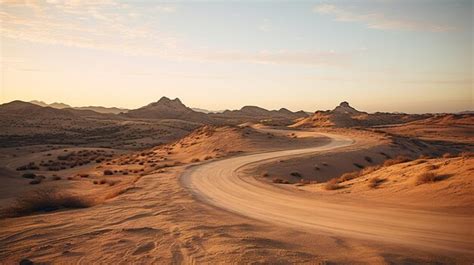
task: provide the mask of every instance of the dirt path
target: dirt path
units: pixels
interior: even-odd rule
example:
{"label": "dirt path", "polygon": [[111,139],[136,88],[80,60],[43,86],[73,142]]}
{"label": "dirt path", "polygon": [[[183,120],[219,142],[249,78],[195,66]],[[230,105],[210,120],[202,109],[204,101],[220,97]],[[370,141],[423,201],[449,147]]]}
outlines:
{"label": "dirt path", "polygon": [[390,208],[354,202],[345,203],[316,199],[303,192],[297,192],[261,182],[242,173],[242,168],[273,159],[325,151],[349,146],[354,142],[349,139],[334,135],[326,135],[334,139],[328,144],[320,147],[262,153],[240,156],[205,164],[188,170],[182,177],[182,183],[198,198],[207,203],[244,216],[281,225],[316,233],[326,233],[364,240],[374,240],[378,242],[393,243],[405,246],[413,246],[424,250],[458,252],[470,255],[474,254],[473,231],[474,217],[467,215],[456,215],[444,213],[403,208]]}

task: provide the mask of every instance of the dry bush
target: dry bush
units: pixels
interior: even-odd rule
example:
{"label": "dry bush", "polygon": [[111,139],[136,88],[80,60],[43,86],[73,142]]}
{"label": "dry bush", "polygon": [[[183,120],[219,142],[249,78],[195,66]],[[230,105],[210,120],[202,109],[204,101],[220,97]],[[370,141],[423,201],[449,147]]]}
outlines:
{"label": "dry bush", "polygon": [[103,174],[106,175],[112,175],[115,173],[111,170],[104,170]]}
{"label": "dry bush", "polygon": [[395,158],[386,160],[383,165],[384,166],[386,167],[401,163],[407,162],[411,160],[409,157],[404,156],[400,155]]}
{"label": "dry bush", "polygon": [[57,181],[63,179],[59,176],[55,175],[53,175],[51,179],[54,181]]}
{"label": "dry bush", "polygon": [[338,183],[339,183],[351,180],[356,178],[360,176],[360,172],[358,171],[353,172],[345,173],[338,178],[334,179]]}
{"label": "dry bush", "polygon": [[379,186],[379,185],[385,181],[385,179],[381,179],[377,177],[372,178],[369,182],[368,186],[370,187],[368,188],[375,188]]}
{"label": "dry bush", "polygon": [[302,177],[301,173],[297,172],[291,172],[290,175],[298,178],[302,178],[303,176]]}
{"label": "dry bush", "polygon": [[340,189],[342,188],[341,184],[340,186],[337,179],[332,179],[327,182],[326,181],[325,189],[328,190],[335,190]]}
{"label": "dry bush", "polygon": [[29,184],[34,185],[40,184],[42,181],[42,179],[41,178],[37,178],[29,182]]}
{"label": "dry bush", "polygon": [[367,162],[372,163],[373,161],[373,159],[371,157],[367,156],[364,157],[364,158]]}
{"label": "dry bush", "polygon": [[425,169],[429,171],[431,170],[435,170],[440,168],[440,165],[430,164],[429,164],[425,166]]}
{"label": "dry bush", "polygon": [[360,169],[363,169],[365,167],[362,165],[357,163],[353,163],[354,166]]}
{"label": "dry bush", "polygon": [[288,180],[284,180],[280,178],[274,178],[273,181],[273,183],[282,184],[290,184]]}
{"label": "dry bush", "polygon": [[32,179],[36,178],[36,174],[32,173],[24,173],[22,176],[23,178]]}
{"label": "dry bush", "polygon": [[200,159],[198,158],[194,158],[191,160],[191,164],[192,163],[200,162]]}
{"label": "dry bush", "polygon": [[360,171],[360,176],[368,174],[373,172],[381,168],[379,167],[381,166],[369,166],[371,167],[367,167]]}
{"label": "dry bush", "polygon": [[416,183],[419,185],[422,184],[429,183],[433,183],[439,181],[443,179],[442,177],[432,172],[425,172],[418,175]]}
{"label": "dry bush", "polygon": [[39,189],[28,193],[18,198],[15,205],[5,211],[5,214],[10,217],[22,216],[32,214],[34,213],[47,212],[63,209],[84,208],[90,207],[93,205],[92,201],[70,194],[57,192],[55,189],[48,188],[50,189]]}

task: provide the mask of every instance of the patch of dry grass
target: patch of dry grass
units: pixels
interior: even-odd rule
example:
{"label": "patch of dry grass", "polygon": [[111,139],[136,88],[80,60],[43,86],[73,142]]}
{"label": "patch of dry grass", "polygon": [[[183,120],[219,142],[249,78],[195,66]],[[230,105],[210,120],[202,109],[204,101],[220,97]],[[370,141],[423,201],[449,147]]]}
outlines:
{"label": "patch of dry grass", "polygon": [[407,162],[412,160],[410,158],[406,156],[402,156],[400,155],[395,158],[386,160],[383,165],[384,167],[391,166],[397,164]]}
{"label": "patch of dry grass", "polygon": [[433,183],[441,180],[444,179],[443,176],[440,176],[434,173],[435,172],[428,172],[430,171],[422,173],[419,175],[418,175],[416,183],[418,185],[429,183]]}

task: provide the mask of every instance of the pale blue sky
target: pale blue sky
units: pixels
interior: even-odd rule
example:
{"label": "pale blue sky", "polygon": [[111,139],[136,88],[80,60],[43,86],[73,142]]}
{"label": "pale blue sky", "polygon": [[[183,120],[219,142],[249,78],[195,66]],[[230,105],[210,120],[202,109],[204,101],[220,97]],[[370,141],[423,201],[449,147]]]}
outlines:
{"label": "pale blue sky", "polygon": [[211,109],[234,109],[246,105],[257,105],[271,109],[286,107],[293,110],[303,109],[309,111],[332,108],[341,101],[346,100],[359,109],[371,111],[439,112],[473,109],[473,39],[473,1],[316,1],[294,2],[274,1],[194,2],[118,1],[71,1],[51,0],[47,1],[0,1],[1,38],[1,103],[17,99],[65,102],[74,106],[87,105],[115,106],[133,108],[145,105],[163,96],[178,97],[189,106]]}

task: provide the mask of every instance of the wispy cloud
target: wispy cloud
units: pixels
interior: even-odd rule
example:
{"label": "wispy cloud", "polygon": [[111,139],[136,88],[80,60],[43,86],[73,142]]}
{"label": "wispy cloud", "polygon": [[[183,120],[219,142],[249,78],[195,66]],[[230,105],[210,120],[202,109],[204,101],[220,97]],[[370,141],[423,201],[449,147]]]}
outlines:
{"label": "wispy cloud", "polygon": [[455,28],[448,25],[440,25],[435,23],[404,18],[391,18],[380,12],[360,13],[334,5],[328,4],[320,4],[313,7],[313,11],[320,14],[333,15],[336,21],[347,22],[358,22],[366,24],[367,28],[382,30],[395,30],[418,31],[443,32],[454,30]]}
{"label": "wispy cloud", "polygon": [[[341,66],[349,65],[351,55],[328,51],[262,51],[206,50],[198,49],[178,38],[172,32],[163,32],[156,26],[150,27],[138,19],[143,13],[143,5],[140,10],[135,6],[118,2],[113,0],[90,0],[86,1],[76,0],[50,0],[46,1],[3,1],[0,13],[0,20],[2,24],[0,31],[2,37],[22,41],[52,45],[58,45],[77,48],[101,50],[134,55],[156,56],[170,60],[185,60],[238,63],[277,64],[294,64],[316,66],[320,65]],[[169,4],[161,4],[150,7],[154,16],[157,12],[168,13],[176,12],[176,7]],[[264,20],[259,29],[265,31],[271,30],[269,20]]]}
{"label": "wispy cloud", "polygon": [[133,16],[124,16],[120,14],[132,14],[136,13],[132,7],[110,0],[92,1],[72,1],[48,0],[47,2],[39,1],[26,1],[27,5],[21,4],[17,1],[8,1],[2,2],[3,7],[0,11],[0,20],[2,24],[0,30],[2,37],[24,41],[54,45],[60,45],[74,47],[117,51],[132,54],[166,53],[166,51],[174,47],[176,40],[171,34],[152,30],[144,26],[140,26],[133,22]]}

